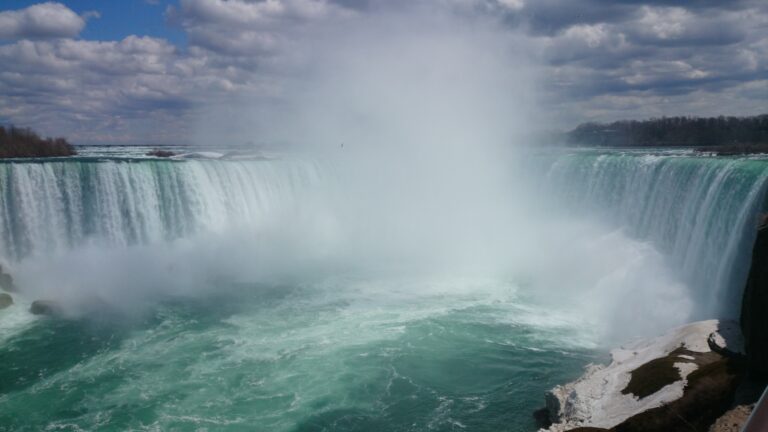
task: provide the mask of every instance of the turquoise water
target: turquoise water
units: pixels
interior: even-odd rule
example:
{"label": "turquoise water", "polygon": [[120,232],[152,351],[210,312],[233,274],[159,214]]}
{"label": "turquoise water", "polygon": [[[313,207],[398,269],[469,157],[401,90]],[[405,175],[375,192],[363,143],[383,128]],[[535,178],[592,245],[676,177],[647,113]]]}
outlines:
{"label": "turquoise water", "polygon": [[[733,315],[732,300],[739,296],[757,214],[763,209],[768,163],[761,159],[707,157],[668,151],[557,151],[528,155],[510,170],[522,175],[502,195],[475,188],[494,182],[475,181],[476,170],[450,165],[392,188],[375,178],[337,187],[347,178],[341,161],[254,157],[159,160],[144,157],[145,149],[92,148],[73,159],[0,162],[0,262],[13,273],[20,289],[14,305],[0,312],[0,431],[158,430],[369,431],[535,431],[532,411],[543,406],[545,390],[577,377],[587,363],[605,361],[607,337],[635,337],[641,320],[650,334],[691,319]],[[27,312],[31,300],[55,297],[67,312],[59,318],[37,318]],[[434,183],[447,173],[458,177],[442,188]]]}
{"label": "turquoise water", "polygon": [[175,430],[368,431],[537,430],[530,413],[543,405],[543,391],[578,375],[584,363],[598,359],[571,322],[533,307],[510,287],[490,286],[463,281],[432,288],[430,294],[412,295],[419,285],[391,284],[383,288],[347,281],[318,287],[240,286],[221,294],[181,300],[167,300],[141,316],[114,320],[36,320],[0,345],[0,430]]}

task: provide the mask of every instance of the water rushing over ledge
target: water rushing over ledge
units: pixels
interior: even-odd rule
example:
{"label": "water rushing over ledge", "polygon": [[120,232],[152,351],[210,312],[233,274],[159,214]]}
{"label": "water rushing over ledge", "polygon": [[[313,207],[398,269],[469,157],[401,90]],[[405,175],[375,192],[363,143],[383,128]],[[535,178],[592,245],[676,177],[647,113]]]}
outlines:
{"label": "water rushing over ledge", "polygon": [[[684,304],[692,316],[734,315],[728,303],[739,297],[753,237],[752,224],[763,207],[768,161],[758,159],[714,158],[676,152],[557,151],[526,154],[509,167],[526,189],[513,224],[531,221],[488,241],[491,253],[510,243],[516,252],[497,257],[504,266],[454,266],[484,253],[482,239],[494,229],[461,231],[461,202],[484,203],[461,188],[450,198],[458,215],[394,213],[392,225],[369,226],[391,216],[353,221],[355,214],[340,214],[337,201],[345,196],[333,190],[335,161],[285,157],[268,160],[166,160],[98,154],[75,159],[0,162],[0,257],[14,269],[21,291],[17,305],[0,312],[0,324],[8,335],[1,341],[0,423],[13,429],[70,428],[110,430],[188,428],[283,430],[536,430],[529,413],[540,406],[544,390],[576,378],[584,364],[606,358],[591,316],[617,328],[613,320],[646,302],[649,310],[668,303],[679,316]],[[95,319],[35,319],[23,310],[33,295],[70,296],[77,292],[102,299],[106,313]],[[391,229],[411,216],[419,222],[407,237],[434,242],[423,245],[390,241]],[[358,234],[371,235],[372,242],[353,242]],[[355,230],[345,230],[343,222],[355,222]]]}
{"label": "water rushing over ledge", "polygon": [[736,319],[759,215],[764,208],[768,160],[759,157],[739,158],[708,157],[686,152],[657,153],[596,151],[581,151],[557,158],[547,171],[547,182],[553,184],[569,208],[592,215],[624,228],[630,236],[651,243],[669,257],[670,265],[679,270],[679,275],[700,300],[695,319],[720,316]]}
{"label": "water rushing over ledge", "polygon": [[64,250],[74,249],[91,241],[104,246],[126,246],[134,244],[148,244],[170,240],[204,230],[218,230],[229,225],[256,221],[283,203],[293,200],[302,189],[318,181],[316,167],[310,163],[275,161],[196,161],[75,159],[65,160],[0,163],[0,210],[0,256],[16,260],[39,251]]}

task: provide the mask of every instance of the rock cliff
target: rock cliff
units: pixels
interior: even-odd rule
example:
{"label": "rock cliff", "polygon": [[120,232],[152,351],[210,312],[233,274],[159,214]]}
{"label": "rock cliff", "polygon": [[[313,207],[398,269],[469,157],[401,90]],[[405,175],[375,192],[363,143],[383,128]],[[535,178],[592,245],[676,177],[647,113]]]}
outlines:
{"label": "rock cliff", "polygon": [[752,254],[752,263],[742,299],[742,304],[740,324],[744,337],[748,372],[751,378],[762,380],[768,379],[768,320],[766,316],[768,309],[768,224],[765,220],[758,230]]}
{"label": "rock cliff", "polygon": [[742,351],[736,323],[710,320],[690,324],[677,328],[660,337],[639,341],[611,352],[612,362],[607,366],[589,365],[583,376],[576,381],[555,388],[546,395],[547,407],[552,424],[547,431],[554,432],[577,430],[652,431],[690,430],[691,425],[702,431],[728,409],[733,399],[740,377],[734,358]]}

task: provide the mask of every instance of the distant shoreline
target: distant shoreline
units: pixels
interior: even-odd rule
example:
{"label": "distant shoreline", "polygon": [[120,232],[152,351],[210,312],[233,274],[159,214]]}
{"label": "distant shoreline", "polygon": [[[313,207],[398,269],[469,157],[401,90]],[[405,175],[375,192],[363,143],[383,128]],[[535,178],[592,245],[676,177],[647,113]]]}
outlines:
{"label": "distant shoreline", "polygon": [[56,157],[73,156],[78,154],[75,148],[64,138],[42,138],[36,133],[28,128],[7,127],[0,126],[0,159],[17,158]]}
{"label": "distant shoreline", "polygon": [[697,152],[705,153],[713,153],[719,156],[746,155],[751,154],[768,154],[768,143],[764,143],[762,144],[736,144],[704,147],[700,147],[693,149]]}
{"label": "distant shoreline", "polygon": [[624,148],[663,147],[667,148],[688,147],[698,151],[707,151],[725,155],[736,154],[768,153],[768,113],[755,116],[745,117],[664,117],[640,121],[626,120],[609,123],[585,123],[566,133],[563,140],[567,145],[579,147],[588,146]]}

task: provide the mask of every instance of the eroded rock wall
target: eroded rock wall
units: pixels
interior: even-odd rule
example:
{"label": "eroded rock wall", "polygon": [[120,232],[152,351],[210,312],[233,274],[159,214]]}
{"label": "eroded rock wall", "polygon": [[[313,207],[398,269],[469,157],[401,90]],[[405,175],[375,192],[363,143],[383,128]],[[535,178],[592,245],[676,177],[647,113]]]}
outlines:
{"label": "eroded rock wall", "polygon": [[752,261],[742,301],[740,325],[743,334],[747,360],[747,369],[751,378],[763,380],[768,379],[768,223],[763,223],[759,229],[753,249]]}

